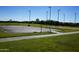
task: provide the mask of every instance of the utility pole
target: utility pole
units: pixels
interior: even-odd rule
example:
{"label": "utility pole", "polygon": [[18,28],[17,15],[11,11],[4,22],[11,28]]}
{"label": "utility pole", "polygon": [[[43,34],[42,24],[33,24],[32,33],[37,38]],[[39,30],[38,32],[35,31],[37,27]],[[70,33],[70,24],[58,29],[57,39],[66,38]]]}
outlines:
{"label": "utility pole", "polygon": [[75,18],[74,23],[76,23],[76,11],[74,14]]}
{"label": "utility pole", "polygon": [[[49,14],[50,12],[49,17],[49,21],[51,24],[51,5],[49,8]],[[49,26],[49,32],[51,32],[51,26]]]}

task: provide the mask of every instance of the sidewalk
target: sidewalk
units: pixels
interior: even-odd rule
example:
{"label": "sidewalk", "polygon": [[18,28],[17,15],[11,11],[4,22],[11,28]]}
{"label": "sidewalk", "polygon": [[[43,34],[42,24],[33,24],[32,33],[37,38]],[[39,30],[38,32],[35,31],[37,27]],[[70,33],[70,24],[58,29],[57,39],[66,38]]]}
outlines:
{"label": "sidewalk", "polygon": [[75,32],[63,33],[53,34],[41,35],[39,35],[35,36],[37,35],[31,36],[25,36],[17,37],[5,38],[0,38],[0,42],[4,42],[11,41],[20,40],[27,39],[40,38],[46,37],[55,36],[66,35],[71,34],[75,34],[79,33],[79,31]]}

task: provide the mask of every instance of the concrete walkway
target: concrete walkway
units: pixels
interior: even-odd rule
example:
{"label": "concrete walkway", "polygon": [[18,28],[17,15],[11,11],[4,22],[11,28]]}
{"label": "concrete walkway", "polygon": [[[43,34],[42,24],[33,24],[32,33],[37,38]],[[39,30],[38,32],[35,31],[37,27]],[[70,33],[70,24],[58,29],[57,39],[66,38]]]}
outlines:
{"label": "concrete walkway", "polygon": [[74,34],[79,33],[79,31],[75,32],[63,33],[53,34],[43,35],[39,35],[29,36],[25,36],[17,37],[5,38],[0,38],[0,42],[12,41],[19,40],[27,39],[40,38],[46,37],[55,36],[66,35],[70,34]]}

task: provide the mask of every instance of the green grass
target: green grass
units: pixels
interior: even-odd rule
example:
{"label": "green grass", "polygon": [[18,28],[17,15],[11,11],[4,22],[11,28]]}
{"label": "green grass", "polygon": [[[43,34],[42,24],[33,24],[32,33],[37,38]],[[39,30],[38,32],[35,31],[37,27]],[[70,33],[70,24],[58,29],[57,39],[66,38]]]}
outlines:
{"label": "green grass", "polygon": [[[52,37],[40,38],[33,39],[29,40],[18,40],[20,41],[16,40],[18,41],[4,42],[0,42],[0,51],[15,51],[20,52],[24,51],[31,52],[64,52],[62,51],[66,52],[70,51],[68,52],[74,52],[78,51],[79,53],[79,34],[73,34],[71,35],[65,35]],[[8,50],[3,50],[6,49]]]}
{"label": "green grass", "polygon": [[[0,26],[28,26],[28,23],[0,23]],[[29,24],[32,26],[36,27],[40,27],[40,24]],[[45,25],[44,24],[44,26],[45,26]]]}
{"label": "green grass", "polygon": [[53,29],[57,29],[58,32],[72,32],[79,31],[79,29],[74,29],[70,27],[71,28],[67,27],[66,28],[64,27],[57,27]]}
{"label": "green grass", "polygon": [[5,33],[5,29],[1,28],[0,29],[0,33]]}
{"label": "green grass", "polygon": [[2,38],[13,37],[26,36],[39,35],[51,34],[55,34],[54,33],[46,32],[39,32],[27,33],[4,33],[0,32],[0,38]]}
{"label": "green grass", "polygon": [[6,26],[4,25],[9,26],[7,25],[11,26],[14,25],[23,26],[28,24],[26,23],[0,23],[0,26]]}

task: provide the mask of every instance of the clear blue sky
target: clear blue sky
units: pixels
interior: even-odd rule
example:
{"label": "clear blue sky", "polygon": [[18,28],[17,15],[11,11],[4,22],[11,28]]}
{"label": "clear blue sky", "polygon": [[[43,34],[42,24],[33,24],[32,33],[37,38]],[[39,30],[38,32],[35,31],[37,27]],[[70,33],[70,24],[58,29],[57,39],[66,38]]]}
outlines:
{"label": "clear blue sky", "polygon": [[[10,19],[14,20],[15,22],[15,20],[20,21],[28,21],[29,19],[29,12],[27,11],[31,10],[31,20],[36,20],[34,19],[39,18],[41,20],[46,20],[46,12],[50,10],[49,9],[48,6],[0,6],[0,22],[1,20],[6,21]],[[77,21],[75,22],[79,22],[79,6],[52,6],[52,13],[51,11],[52,15],[52,18],[51,16],[52,20],[57,20],[57,15],[58,17],[57,12],[57,10],[60,9],[60,20],[59,21],[63,22],[63,12],[65,15],[65,22],[74,22],[74,17],[75,19],[74,12],[78,13],[77,14],[77,18],[76,16],[77,20],[76,18]]]}

